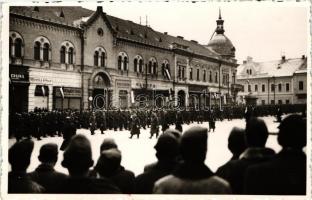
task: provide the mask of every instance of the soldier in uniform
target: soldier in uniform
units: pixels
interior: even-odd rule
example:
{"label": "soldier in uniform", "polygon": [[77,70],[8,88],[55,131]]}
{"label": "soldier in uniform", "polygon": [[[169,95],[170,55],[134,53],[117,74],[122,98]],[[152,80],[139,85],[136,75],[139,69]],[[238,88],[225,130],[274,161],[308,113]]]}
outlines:
{"label": "soldier in uniform", "polygon": [[98,111],[96,118],[96,123],[101,132],[101,134],[104,134],[104,130],[106,130],[106,119],[105,112],[103,111]]}
{"label": "soldier in uniform", "polygon": [[140,132],[140,124],[139,126],[140,122],[138,117],[135,113],[132,117],[131,125],[131,129],[130,134],[132,135],[128,138],[132,139],[133,135],[137,135],[137,138],[139,138]]}
{"label": "soldier in uniform", "polygon": [[282,120],[282,111],[280,107],[278,107],[277,110],[276,114],[277,122],[281,122]]}
{"label": "soldier in uniform", "polygon": [[72,117],[67,116],[65,121],[63,133],[63,138],[64,140],[60,148],[60,150],[65,150],[69,143],[71,139],[76,133],[76,126],[73,119],[70,118]]}
{"label": "soldier in uniform", "polygon": [[95,131],[97,126],[96,125],[96,117],[94,112],[93,111],[89,119],[90,129],[91,135],[94,135],[95,134],[94,130]]}
{"label": "soldier in uniform", "polygon": [[182,126],[183,122],[183,117],[181,112],[179,111],[178,110],[176,114],[175,125],[175,129],[181,132],[182,134],[183,130]]}
{"label": "soldier in uniform", "polygon": [[215,131],[215,117],[214,110],[212,109],[209,115],[209,120],[208,118],[209,126],[209,131],[208,131],[209,133],[212,128],[213,132]]}
{"label": "soldier in uniform", "polygon": [[158,137],[159,133],[159,123],[158,118],[156,114],[157,113],[152,113],[151,116],[151,124],[150,135],[151,133],[150,139],[152,138],[154,134],[156,134],[156,138]]}
{"label": "soldier in uniform", "polygon": [[167,117],[167,111],[162,111],[161,114],[161,118],[162,132],[164,133],[169,127]]}

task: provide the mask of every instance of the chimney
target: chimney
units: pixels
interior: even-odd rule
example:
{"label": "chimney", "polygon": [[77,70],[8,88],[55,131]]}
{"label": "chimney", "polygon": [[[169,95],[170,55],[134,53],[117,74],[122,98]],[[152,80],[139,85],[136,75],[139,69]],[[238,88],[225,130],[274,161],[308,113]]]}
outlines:
{"label": "chimney", "polygon": [[286,56],[284,54],[282,57],[282,58],[283,63],[286,59]]}
{"label": "chimney", "polygon": [[102,13],[103,11],[103,7],[101,6],[97,6],[97,12]]}
{"label": "chimney", "polygon": [[177,38],[184,39],[184,37],[182,36],[177,36]]}
{"label": "chimney", "polygon": [[243,64],[247,64],[247,61],[245,60],[244,59]]}
{"label": "chimney", "polygon": [[168,35],[168,32],[164,32],[164,35]]}
{"label": "chimney", "polygon": [[199,43],[195,40],[192,40],[190,41],[196,44],[197,44]]}
{"label": "chimney", "polygon": [[302,55],[302,59],[304,60],[306,58],[305,55]]}

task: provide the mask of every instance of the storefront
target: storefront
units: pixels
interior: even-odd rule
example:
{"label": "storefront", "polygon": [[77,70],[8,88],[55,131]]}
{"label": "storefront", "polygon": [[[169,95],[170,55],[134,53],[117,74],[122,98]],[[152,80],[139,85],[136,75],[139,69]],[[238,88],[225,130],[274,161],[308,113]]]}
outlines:
{"label": "storefront", "polygon": [[209,94],[207,91],[207,86],[194,85],[190,85],[189,88],[189,107],[195,108],[199,108],[206,107],[210,105],[210,101]]}
{"label": "storefront", "polygon": [[53,87],[53,109],[66,109],[79,110],[81,105],[82,92],[81,88],[65,87]]}
{"label": "storefront", "polygon": [[29,78],[28,67],[26,66],[20,66],[10,65],[9,68],[9,112],[27,112],[28,110],[28,98]]}

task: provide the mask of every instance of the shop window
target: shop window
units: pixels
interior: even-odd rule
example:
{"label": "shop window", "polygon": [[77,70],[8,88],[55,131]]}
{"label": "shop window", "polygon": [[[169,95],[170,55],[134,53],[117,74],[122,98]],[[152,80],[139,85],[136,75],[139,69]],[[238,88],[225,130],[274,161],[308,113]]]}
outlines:
{"label": "shop window", "polygon": [[60,52],[60,62],[64,64],[65,62],[65,61],[66,47],[64,46],[62,46]]}
{"label": "shop window", "polygon": [[20,38],[16,38],[18,39],[15,39],[15,46],[14,44],[15,48],[15,57],[17,58],[21,58],[22,56],[22,40]]}
{"label": "shop window", "polygon": [[40,85],[36,85],[35,90],[35,96],[49,96],[49,90],[48,86]]}
{"label": "shop window", "polygon": [[44,43],[43,48],[43,61],[49,61],[49,51],[50,45],[48,43]]}
{"label": "shop window", "polygon": [[38,40],[36,43],[35,41],[34,50],[34,59],[36,60],[40,60],[40,48],[41,44]]}
{"label": "shop window", "polygon": [[119,93],[119,100],[120,108],[121,108],[123,109],[128,107],[128,92],[125,90],[120,90]]}

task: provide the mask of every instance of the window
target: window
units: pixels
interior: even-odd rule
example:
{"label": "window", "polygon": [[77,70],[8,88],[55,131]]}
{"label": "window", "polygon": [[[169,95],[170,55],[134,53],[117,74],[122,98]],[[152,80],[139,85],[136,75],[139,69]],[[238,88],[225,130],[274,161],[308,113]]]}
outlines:
{"label": "window", "polygon": [[148,68],[148,73],[151,73],[152,69],[152,61],[149,61]]}
{"label": "window", "polygon": [[266,85],[262,84],[262,92],[265,92],[265,86]]}
{"label": "window", "polygon": [[98,66],[99,52],[97,51],[95,51],[94,58],[94,66]]}
{"label": "window", "polygon": [[193,80],[193,70],[194,69],[190,68],[190,72],[189,76],[190,80]]}
{"label": "window", "polygon": [[13,41],[11,37],[9,39],[9,54],[10,58],[12,55],[12,51]]}
{"label": "window", "polygon": [[143,70],[143,60],[141,58],[139,61],[139,72],[141,72],[142,74]]}
{"label": "window", "polygon": [[210,70],[209,75],[209,81],[211,84],[212,80],[212,72]]}
{"label": "window", "polygon": [[261,100],[261,104],[264,105],[265,105],[265,100]]}
{"label": "window", "polygon": [[15,39],[15,57],[17,58],[21,58],[22,56],[22,40],[20,38],[16,38],[18,39]]}
{"label": "window", "polygon": [[127,71],[128,69],[128,65],[127,67],[128,62],[127,57],[124,57],[123,65],[124,69],[122,70]]}
{"label": "window", "polygon": [[278,91],[281,92],[282,90],[282,84],[278,84]]}
{"label": "window", "polygon": [[34,59],[36,60],[40,60],[40,49],[41,43],[37,41],[36,43],[35,41],[34,50]]}
{"label": "window", "polygon": [[185,78],[185,67],[182,67],[182,78]]}
{"label": "window", "polygon": [[289,83],[286,83],[286,92],[289,92],[290,87]]}
{"label": "window", "polygon": [[199,75],[200,70],[198,68],[197,71],[197,81],[199,81],[200,80]]}
{"label": "window", "polygon": [[136,57],[134,60],[134,72],[137,72],[138,71],[137,67],[138,69],[138,61]]}
{"label": "window", "polygon": [[273,100],[271,100],[271,104],[275,104],[275,101]]}
{"label": "window", "polygon": [[236,78],[235,73],[233,73],[232,78],[232,83],[235,83],[235,76]]}
{"label": "window", "polygon": [[44,43],[43,48],[43,61],[49,61],[49,51],[50,45],[48,43]]}
{"label": "window", "polygon": [[303,90],[303,81],[299,81],[299,90]]}
{"label": "window", "polygon": [[203,81],[206,82],[206,70],[204,70],[203,73]]}
{"label": "window", "polygon": [[102,52],[100,58],[101,63],[101,67],[105,67],[105,59],[106,57],[105,52]]}
{"label": "window", "polygon": [[65,59],[66,47],[64,46],[62,46],[60,52],[60,63],[65,63]]}
{"label": "window", "polygon": [[162,75],[165,76],[165,63],[162,63]]}
{"label": "window", "polygon": [[282,100],[278,100],[278,104],[282,104]]}
{"label": "window", "polygon": [[248,85],[248,92],[251,92],[251,85]]}
{"label": "window", "polygon": [[157,74],[157,63],[155,61],[153,64],[153,74]]}
{"label": "window", "polygon": [[215,75],[215,83],[218,83],[218,72],[216,72]]}
{"label": "window", "polygon": [[122,60],[122,56],[118,56],[118,70],[121,70]]}
{"label": "window", "polygon": [[275,85],[273,84],[271,84],[271,92],[274,92],[275,90]]}
{"label": "window", "polygon": [[182,73],[181,66],[178,66],[178,77],[179,79],[182,78]]}
{"label": "window", "polygon": [[290,103],[289,99],[286,99],[285,103],[288,104]]}
{"label": "window", "polygon": [[255,92],[258,92],[258,85],[256,83],[255,88]]}

